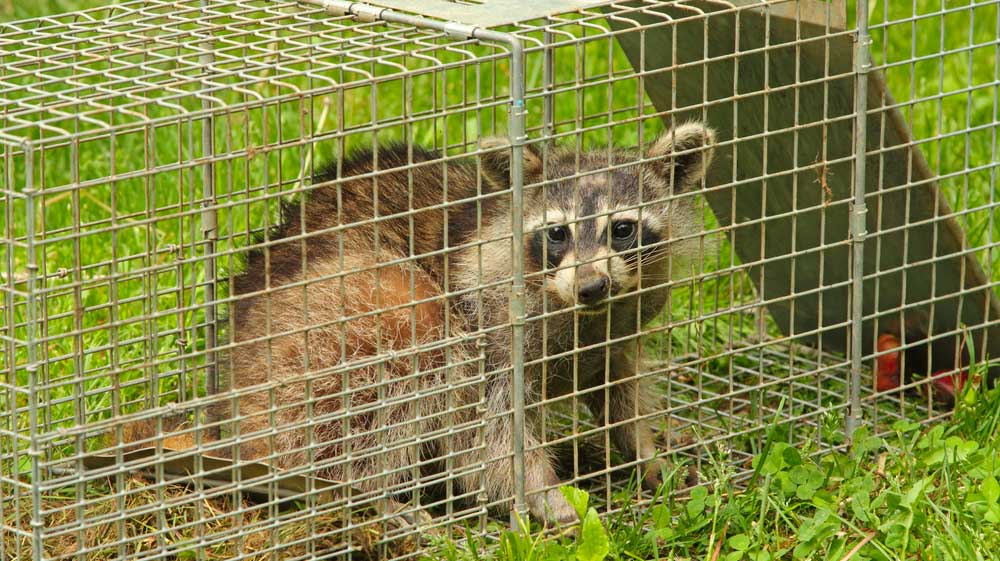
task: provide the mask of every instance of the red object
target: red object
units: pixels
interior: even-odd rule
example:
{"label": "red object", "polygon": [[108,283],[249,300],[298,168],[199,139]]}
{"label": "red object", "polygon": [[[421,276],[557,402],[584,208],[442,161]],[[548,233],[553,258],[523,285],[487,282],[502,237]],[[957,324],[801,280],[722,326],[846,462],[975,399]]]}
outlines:
{"label": "red object", "polygon": [[[964,370],[959,371],[932,380],[935,390],[942,392],[952,398],[962,389],[967,381],[968,373]],[[933,374],[934,377],[950,372],[947,370],[940,370]]]}
{"label": "red object", "polygon": [[888,391],[900,387],[900,351],[885,352],[894,349],[898,349],[900,345],[898,338],[890,334],[881,334],[877,341],[877,349],[879,353],[885,353],[880,355],[877,359],[876,386],[876,390],[880,392]]}
{"label": "red object", "polygon": [[[898,388],[901,384],[901,352],[897,350],[901,346],[898,337],[892,334],[886,333],[879,336],[877,342],[877,350],[880,354],[877,359],[877,366],[875,379],[877,391],[882,392],[888,391]],[[932,384],[935,392],[948,399],[954,399],[955,395],[961,391],[968,379],[968,374],[966,370],[953,371],[949,369],[936,370],[932,375]]]}

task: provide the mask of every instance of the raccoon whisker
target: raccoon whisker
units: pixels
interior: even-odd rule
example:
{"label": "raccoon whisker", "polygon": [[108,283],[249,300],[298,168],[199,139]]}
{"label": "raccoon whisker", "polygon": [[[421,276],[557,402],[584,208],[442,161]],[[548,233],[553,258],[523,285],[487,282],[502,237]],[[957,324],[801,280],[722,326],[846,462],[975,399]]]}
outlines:
{"label": "raccoon whisker", "polygon": [[[651,267],[659,268],[668,257],[670,253],[669,251],[662,251],[664,252],[644,255],[642,259],[643,269]],[[682,265],[687,263],[689,259],[682,257],[674,256],[674,263],[677,265]],[[638,263],[633,263],[632,267],[638,270]],[[671,267],[676,270],[677,266]]]}
{"label": "raccoon whisker", "polygon": [[662,280],[674,278],[679,274],[687,273],[690,270],[686,267],[671,267],[670,269],[659,272],[647,272],[648,269],[644,269],[642,276],[645,279],[653,279]]}
{"label": "raccoon whisker", "polygon": [[676,287],[679,287],[686,284],[686,282],[691,279],[680,275],[674,276],[663,275],[665,276],[651,277],[643,277],[643,289],[649,289],[657,287],[664,287],[671,284]]}
{"label": "raccoon whisker", "polygon": [[641,254],[641,259],[646,260],[654,260],[673,252],[674,248],[669,245],[660,245],[647,250]]}

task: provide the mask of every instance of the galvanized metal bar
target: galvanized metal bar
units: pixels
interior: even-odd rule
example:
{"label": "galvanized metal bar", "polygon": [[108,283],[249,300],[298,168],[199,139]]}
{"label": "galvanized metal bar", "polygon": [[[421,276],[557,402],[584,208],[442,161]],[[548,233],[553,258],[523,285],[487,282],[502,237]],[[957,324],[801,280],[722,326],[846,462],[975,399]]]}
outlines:
{"label": "galvanized metal bar", "polygon": [[[514,471],[515,497],[513,514],[524,518],[527,514],[525,479],[525,404],[524,353],[525,301],[523,200],[523,154],[526,137],[525,126],[526,109],[524,95],[524,70],[523,51],[520,41],[512,36],[508,36],[511,53],[511,101],[509,123],[509,133],[512,149],[511,163],[512,239],[512,283],[510,305],[512,337],[513,413]],[[512,529],[517,529],[519,521],[513,516],[511,522]]]}
{"label": "galvanized metal bar", "polygon": [[555,52],[552,46],[554,39],[554,35],[551,31],[547,30],[543,34],[543,43],[545,47],[543,66],[543,81],[542,85],[543,91],[543,112],[542,133],[546,146],[550,143],[549,139],[554,131],[555,99],[552,93],[555,84],[554,71],[554,58]]}
{"label": "galvanized metal bar", "polygon": [[[27,362],[24,367],[27,373],[28,415],[29,443],[27,453],[30,463],[31,485],[31,515],[32,551],[33,559],[43,559],[44,530],[41,462],[44,458],[44,451],[41,442],[39,421],[43,413],[38,387],[39,356],[38,329],[39,286],[37,254],[40,250],[37,246],[36,203],[38,196],[34,181],[36,152],[31,141],[24,141],[21,146],[24,160],[24,187],[22,192],[25,196],[26,297],[25,345]],[[16,386],[16,377],[11,379]]]}
{"label": "galvanized metal bar", "polygon": [[[202,170],[202,196],[201,233],[205,242],[205,322],[206,366],[205,370],[207,395],[214,395],[218,393],[219,383],[218,377],[217,326],[218,265],[216,256],[218,236],[218,219],[216,205],[215,166],[213,157],[215,153],[215,118],[211,111],[213,104],[211,97],[212,84],[208,78],[214,66],[215,60],[211,42],[202,49],[199,61],[203,66],[203,89],[202,108],[206,114],[202,121],[202,154],[205,160]],[[219,426],[214,426],[210,431],[214,438],[219,438]],[[201,0],[201,7],[208,7],[210,0]],[[209,416],[208,421],[213,422],[217,420]]]}
{"label": "galvanized metal bar", "polygon": [[[994,236],[997,230],[995,223],[997,212],[993,211],[988,214],[986,249],[986,271],[989,278],[995,278],[998,272],[994,267],[994,253],[997,249],[997,241]],[[991,116],[994,123],[1000,122],[1000,41],[996,41],[994,49],[994,60],[999,62],[994,64],[993,81],[992,111]],[[989,192],[988,209],[998,209],[997,167],[990,167],[989,180]],[[994,126],[991,130],[990,141],[990,151],[991,161],[996,162],[1000,161],[1000,154],[998,150],[998,127]],[[994,28],[996,37],[1000,38],[1000,10],[996,10]]]}
{"label": "galvanized metal bar", "polygon": [[854,57],[855,91],[854,169],[853,202],[851,213],[852,270],[851,285],[851,343],[850,347],[851,367],[849,386],[849,409],[846,421],[846,433],[849,440],[863,421],[861,397],[863,346],[864,296],[864,246],[867,234],[867,209],[865,199],[867,182],[866,177],[867,143],[868,73],[871,67],[870,56],[871,38],[868,27],[869,10],[867,0],[859,0],[856,7],[857,29]]}

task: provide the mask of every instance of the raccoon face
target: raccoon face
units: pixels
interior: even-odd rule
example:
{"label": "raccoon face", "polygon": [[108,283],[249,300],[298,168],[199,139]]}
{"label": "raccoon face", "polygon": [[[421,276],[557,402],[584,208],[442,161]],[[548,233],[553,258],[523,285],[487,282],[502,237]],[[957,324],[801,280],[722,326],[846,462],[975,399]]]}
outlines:
{"label": "raccoon face", "polygon": [[575,308],[580,314],[599,314],[606,311],[608,300],[641,287],[652,287],[667,281],[671,270],[680,268],[678,253],[689,243],[671,241],[700,231],[701,222],[690,195],[683,195],[700,184],[712,157],[713,132],[701,123],[689,123],[664,133],[647,148],[641,158],[637,152],[599,150],[580,154],[565,150],[549,150],[544,166],[540,154],[525,150],[525,216],[525,255],[527,259],[529,285],[543,287],[551,309]]}
{"label": "raccoon face", "polygon": [[[639,283],[639,262],[647,260],[658,248],[662,250],[663,231],[657,220],[640,217],[637,211],[613,213],[613,208],[598,204],[592,211],[587,203],[575,213],[556,204],[544,211],[544,217],[533,217],[536,226],[529,228],[527,254],[531,270],[539,272],[533,278],[542,284],[555,308],[580,307],[580,313],[601,313],[609,296],[614,296],[633,290]],[[588,195],[598,194],[584,187],[579,190],[585,201]],[[596,182],[608,185],[605,181]]]}

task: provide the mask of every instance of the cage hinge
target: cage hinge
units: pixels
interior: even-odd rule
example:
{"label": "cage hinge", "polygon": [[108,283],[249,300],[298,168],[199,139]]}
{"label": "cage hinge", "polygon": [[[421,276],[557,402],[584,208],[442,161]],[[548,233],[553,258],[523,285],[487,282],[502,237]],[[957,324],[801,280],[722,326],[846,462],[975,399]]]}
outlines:
{"label": "cage hinge", "polygon": [[319,5],[329,13],[335,16],[345,16],[350,15],[355,17],[359,21],[363,23],[371,23],[381,20],[382,15],[387,9],[373,6],[361,3],[342,0],[304,0],[308,3]]}
{"label": "cage hinge", "polygon": [[[525,314],[523,312],[517,313],[514,309],[510,309],[510,322],[512,326],[521,326],[525,325]],[[511,290],[511,301],[524,302],[526,292],[525,291],[525,287],[523,286],[513,286]]]}
{"label": "cage hinge", "polygon": [[855,41],[854,72],[858,74],[868,73],[872,67],[870,52],[871,46],[873,42],[871,36],[866,34],[857,37]]}
{"label": "cage hinge", "polygon": [[867,212],[867,204],[862,204],[858,205],[854,204],[851,210],[851,225],[852,241],[855,243],[863,243],[867,235],[867,224],[866,220]]}
{"label": "cage hinge", "polygon": [[444,33],[450,38],[456,40],[461,40],[474,38],[474,34],[478,28],[477,26],[470,25],[457,22],[447,22],[444,27]]}
{"label": "cage hinge", "polygon": [[349,7],[350,12],[362,23],[372,23],[381,20],[381,16],[385,9],[365,4],[354,3]]}
{"label": "cage hinge", "polygon": [[355,3],[350,1],[340,0],[319,0],[317,3],[329,13],[335,16],[343,16],[351,14],[351,6]]}
{"label": "cage hinge", "polygon": [[[509,108],[509,115],[512,120],[520,118],[525,118],[527,115],[527,111],[525,106],[525,102],[523,98],[516,98],[511,100]],[[519,146],[525,144],[527,136],[522,129],[521,134],[516,134],[517,131],[511,130],[511,141],[513,146]]]}
{"label": "cage hinge", "polygon": [[346,2],[343,0],[321,0],[316,3],[330,14],[336,16],[345,16],[351,13],[351,5],[355,2]]}
{"label": "cage hinge", "polygon": [[201,214],[201,228],[204,239],[211,240],[217,240],[217,215],[216,211],[207,201],[203,206],[203,210]]}

